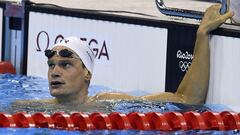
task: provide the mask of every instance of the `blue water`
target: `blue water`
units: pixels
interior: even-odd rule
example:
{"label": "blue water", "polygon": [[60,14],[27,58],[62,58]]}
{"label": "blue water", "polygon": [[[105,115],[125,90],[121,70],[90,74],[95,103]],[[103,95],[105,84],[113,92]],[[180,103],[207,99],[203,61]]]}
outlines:
{"label": "blue water", "polygon": [[224,131],[226,132],[220,131],[198,131],[194,130],[184,131],[168,132],[156,131],[149,131],[131,130],[101,130],[83,131],[70,131],[58,130],[42,128],[41,129],[37,128],[14,128],[0,128],[0,134],[3,135],[16,135],[14,134],[21,135],[235,135],[240,134],[239,131]]}
{"label": "blue water", "polygon": [[[0,112],[6,112],[11,114],[15,112],[24,111],[30,113],[39,112],[37,111],[45,112],[50,114],[56,111],[64,111],[70,113],[73,111],[78,111],[87,112],[91,113],[99,110],[105,113],[114,112],[130,113],[131,112],[141,112],[145,113],[153,111],[157,112],[180,111],[178,112],[192,111],[203,112],[209,110],[219,112],[227,110],[232,110],[227,107],[223,105],[205,105],[201,106],[191,105],[187,105],[176,103],[149,102],[137,101],[126,101],[110,102],[102,103],[107,105],[107,108],[97,108],[88,110],[80,110],[85,107],[77,107],[79,110],[70,110],[73,108],[58,108],[54,105],[37,105],[39,104],[20,106],[21,107],[12,108],[12,103],[17,100],[34,99],[41,99],[52,98],[49,93],[48,88],[48,84],[47,80],[42,78],[29,76],[20,75],[4,74],[0,74]],[[215,135],[226,134],[240,134],[239,131],[196,131],[192,130],[188,131],[166,132],[156,131],[150,131],[128,130],[97,130],[81,132],[79,131],[71,131],[57,130],[40,128],[28,128],[24,129],[16,128],[0,128],[0,134],[9,135],[15,134],[30,135],[34,134],[36,135],[40,134],[53,135],[57,134],[58,135],[68,134],[72,135],[79,134],[116,134],[114,135],[125,134],[141,135],[170,134],[176,135],[185,134],[211,134]],[[100,92],[112,91],[110,90],[112,89],[104,86],[90,86],[89,91],[89,96],[92,96]],[[133,92],[128,93],[132,94]],[[74,109],[76,108],[74,105]]]}

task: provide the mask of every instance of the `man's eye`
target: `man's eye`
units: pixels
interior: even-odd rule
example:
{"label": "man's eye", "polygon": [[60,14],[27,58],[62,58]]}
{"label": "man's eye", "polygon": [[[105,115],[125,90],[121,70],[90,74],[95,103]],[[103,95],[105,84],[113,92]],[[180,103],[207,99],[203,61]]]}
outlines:
{"label": "man's eye", "polygon": [[68,68],[72,66],[72,64],[67,62],[65,62],[60,65],[64,68]]}
{"label": "man's eye", "polygon": [[50,68],[54,68],[55,66],[56,65],[52,63],[48,63],[48,67]]}

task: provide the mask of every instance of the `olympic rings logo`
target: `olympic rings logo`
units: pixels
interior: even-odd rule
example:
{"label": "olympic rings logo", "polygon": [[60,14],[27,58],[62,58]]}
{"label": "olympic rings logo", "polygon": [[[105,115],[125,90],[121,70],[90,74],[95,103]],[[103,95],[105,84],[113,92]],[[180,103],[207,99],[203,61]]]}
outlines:
{"label": "olympic rings logo", "polygon": [[187,71],[191,64],[191,62],[183,61],[179,61],[179,67],[183,73],[184,72]]}

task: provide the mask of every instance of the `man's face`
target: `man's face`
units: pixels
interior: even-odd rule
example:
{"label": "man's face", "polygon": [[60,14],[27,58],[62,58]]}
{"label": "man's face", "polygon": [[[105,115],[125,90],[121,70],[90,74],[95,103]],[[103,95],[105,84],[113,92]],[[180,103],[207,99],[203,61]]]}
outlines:
{"label": "man's face", "polygon": [[[58,98],[79,96],[81,92],[81,90],[87,90],[87,86],[88,87],[86,82],[90,80],[91,79],[86,76],[88,75],[88,71],[87,69],[83,67],[83,64],[81,60],[76,58],[61,57],[61,56],[55,54],[55,55],[48,59],[48,67],[49,65],[48,74],[48,78],[50,91],[51,95]],[[59,46],[52,49],[55,51],[59,51],[67,48],[62,46]]]}

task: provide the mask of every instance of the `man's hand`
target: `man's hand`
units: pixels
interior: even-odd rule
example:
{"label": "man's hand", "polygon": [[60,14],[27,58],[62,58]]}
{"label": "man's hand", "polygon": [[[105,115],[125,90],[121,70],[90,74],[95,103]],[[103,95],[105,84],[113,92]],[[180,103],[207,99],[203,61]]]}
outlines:
{"label": "man's hand", "polygon": [[226,20],[231,18],[232,16],[233,18],[234,13],[232,11],[228,11],[228,12],[222,15],[221,16],[220,11],[221,5],[219,4],[215,4],[217,5],[214,5],[208,8],[205,13],[200,26],[198,30],[198,32],[200,32],[204,34],[208,34],[213,30],[214,30],[226,21]]}

